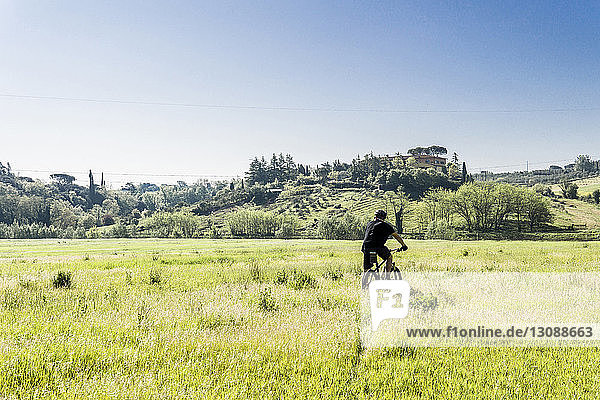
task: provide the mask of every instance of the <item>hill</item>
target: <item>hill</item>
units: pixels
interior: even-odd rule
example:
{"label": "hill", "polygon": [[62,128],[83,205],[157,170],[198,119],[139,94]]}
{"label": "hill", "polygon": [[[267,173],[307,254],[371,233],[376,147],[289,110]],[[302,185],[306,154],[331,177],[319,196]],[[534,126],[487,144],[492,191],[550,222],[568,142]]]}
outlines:
{"label": "hill", "polygon": [[[600,190],[600,177],[596,176],[597,177],[593,177],[573,180],[572,182],[578,186],[578,194],[581,196],[587,196],[592,194],[596,190]],[[558,183],[551,186],[552,191],[557,195],[561,195],[561,191]]]}
{"label": "hill", "polygon": [[[304,237],[318,237],[318,222],[325,217],[341,217],[347,213],[351,213],[362,219],[371,219],[376,209],[385,209],[391,217],[393,212],[389,201],[385,199],[385,192],[378,190],[351,188],[340,189],[327,187],[318,184],[283,190],[274,202],[264,205],[247,205],[233,207],[220,210],[213,214],[213,220],[217,229],[227,231],[227,219],[236,212],[242,209],[271,212],[277,215],[283,215],[287,213],[297,215],[301,223],[298,235]],[[581,232],[600,229],[600,206],[581,200],[555,197],[548,198],[553,222],[545,227],[544,232]],[[419,236],[424,233],[419,224],[419,201],[409,201],[405,213],[403,227],[406,234]],[[393,216],[389,221],[394,224]]]}
{"label": "hill", "polygon": [[574,230],[579,229],[600,229],[600,206],[576,199],[557,198],[552,200],[552,207],[554,218],[553,225],[561,229],[570,229]]}

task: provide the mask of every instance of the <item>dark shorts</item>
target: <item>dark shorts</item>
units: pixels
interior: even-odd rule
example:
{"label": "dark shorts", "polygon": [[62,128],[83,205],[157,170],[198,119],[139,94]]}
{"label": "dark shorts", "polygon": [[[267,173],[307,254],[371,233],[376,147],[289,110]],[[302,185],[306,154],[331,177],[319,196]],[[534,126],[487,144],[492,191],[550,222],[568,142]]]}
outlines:
{"label": "dark shorts", "polygon": [[364,254],[363,262],[363,266],[365,270],[372,268],[373,264],[370,259],[370,252],[376,252],[378,256],[384,260],[387,260],[391,255],[391,251],[385,246],[381,247],[375,248],[362,248],[361,250]]}

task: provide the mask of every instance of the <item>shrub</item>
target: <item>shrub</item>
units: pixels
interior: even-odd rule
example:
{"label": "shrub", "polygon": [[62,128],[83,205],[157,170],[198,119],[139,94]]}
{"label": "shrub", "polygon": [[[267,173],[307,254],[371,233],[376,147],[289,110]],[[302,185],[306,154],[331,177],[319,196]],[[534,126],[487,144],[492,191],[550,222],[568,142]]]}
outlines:
{"label": "shrub", "polygon": [[179,211],[181,212],[158,212],[149,217],[142,220],[141,225],[145,227],[150,235],[154,237],[173,238],[189,238],[200,237],[202,232],[202,223],[200,218],[188,212]]}
{"label": "shrub", "polygon": [[456,239],[457,235],[456,230],[445,221],[433,221],[428,224],[426,236],[429,239],[437,239],[452,240]]}
{"label": "shrub", "polygon": [[262,269],[258,260],[252,260],[249,266],[249,269],[250,279],[255,282],[259,282],[259,283],[263,281],[263,274]]}
{"label": "shrub", "polygon": [[281,226],[281,219],[271,212],[244,210],[244,209],[236,212],[231,215],[228,220],[228,224],[232,235],[244,237],[274,237]]}
{"label": "shrub", "polygon": [[120,223],[118,224],[113,226],[110,230],[110,236],[116,238],[127,238],[132,237],[130,231],[127,226]]}
{"label": "shrub", "polygon": [[162,281],[162,277],[159,269],[152,269],[149,274],[149,280],[150,284],[160,284]]}
{"label": "shrub", "polygon": [[59,271],[52,279],[52,284],[54,288],[70,288],[72,285],[72,273],[68,271]]}
{"label": "shrub", "polygon": [[272,312],[277,310],[278,306],[275,299],[272,294],[271,288],[267,287],[260,291],[258,297],[258,307],[261,311],[268,312]]}
{"label": "shrub", "polygon": [[277,272],[274,281],[277,284],[285,285],[288,281],[288,275],[286,271],[284,270],[280,270],[278,271]]}
{"label": "shrub", "polygon": [[115,220],[113,216],[109,214],[104,214],[106,215],[103,215],[101,220],[103,226],[109,226],[114,224],[115,222]]}
{"label": "shrub", "polygon": [[433,310],[438,307],[439,303],[438,298],[431,293],[425,294],[418,290],[411,289],[410,298],[410,308],[421,309],[424,311],[428,311]]}
{"label": "shrub", "polygon": [[554,193],[549,185],[541,184],[542,183],[538,183],[533,186],[532,190],[536,193],[545,196],[549,197],[553,197]]}
{"label": "shrub", "polygon": [[56,238],[62,235],[62,230],[53,226],[46,226],[40,223],[26,224],[15,223],[11,224],[0,223],[0,239],[31,239],[52,238]]}
{"label": "shrub", "polygon": [[344,239],[349,240],[357,240],[363,237],[366,226],[366,221],[350,213],[346,213],[342,217],[332,216],[323,217],[319,222],[318,232],[321,238],[331,240],[340,240]]}
{"label": "shrub", "polygon": [[338,268],[334,269],[332,268],[328,268],[326,272],[323,275],[324,278],[329,279],[333,281],[337,281],[343,278],[343,272]]}
{"label": "shrub", "polygon": [[292,238],[297,235],[300,228],[300,223],[297,217],[291,214],[283,214],[279,219],[279,227],[275,235],[279,238]]}
{"label": "shrub", "polygon": [[294,270],[288,272],[284,270],[280,271],[276,277],[276,282],[286,284],[287,286],[296,290],[300,290],[310,288],[317,288],[317,281],[313,276],[308,273],[294,269]]}

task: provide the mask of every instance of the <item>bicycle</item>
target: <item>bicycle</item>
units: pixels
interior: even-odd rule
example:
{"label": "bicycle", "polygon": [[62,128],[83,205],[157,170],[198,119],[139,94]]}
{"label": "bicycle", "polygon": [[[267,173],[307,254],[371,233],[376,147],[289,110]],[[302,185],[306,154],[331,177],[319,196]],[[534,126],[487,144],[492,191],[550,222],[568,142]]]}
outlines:
{"label": "bicycle", "polygon": [[[381,271],[380,273],[380,268],[385,264],[387,260],[383,260],[379,263],[377,263],[377,253],[372,251],[370,253],[371,260],[375,267],[364,271],[361,280],[361,286],[364,291],[368,288],[370,282],[374,280],[402,280],[402,276],[400,271],[393,262],[391,271]],[[396,248],[390,250],[390,254],[391,253],[402,251],[402,248]]]}

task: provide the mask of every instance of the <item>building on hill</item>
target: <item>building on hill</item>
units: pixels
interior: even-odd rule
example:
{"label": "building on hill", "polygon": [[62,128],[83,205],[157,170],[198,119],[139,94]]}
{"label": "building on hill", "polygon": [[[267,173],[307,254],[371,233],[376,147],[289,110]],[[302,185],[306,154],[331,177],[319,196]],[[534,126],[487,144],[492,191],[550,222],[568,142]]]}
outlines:
{"label": "building on hill", "polygon": [[387,154],[384,158],[391,160],[394,160],[400,158],[405,162],[410,158],[414,158],[416,162],[415,166],[419,168],[425,168],[423,169],[433,168],[441,172],[444,172],[446,167],[447,162],[447,158],[433,155],[427,155],[423,154],[419,155],[405,155],[397,154],[389,156]]}

